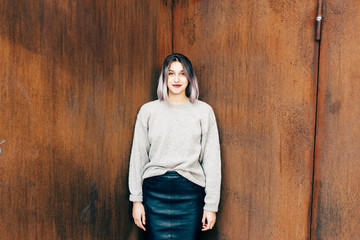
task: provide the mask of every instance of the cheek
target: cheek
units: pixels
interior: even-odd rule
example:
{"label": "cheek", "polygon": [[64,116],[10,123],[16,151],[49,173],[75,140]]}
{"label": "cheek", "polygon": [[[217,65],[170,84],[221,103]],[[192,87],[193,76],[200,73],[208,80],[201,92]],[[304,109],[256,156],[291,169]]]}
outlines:
{"label": "cheek", "polygon": [[185,85],[187,85],[184,87],[188,87],[189,83],[189,82],[186,78],[185,82],[186,81]]}
{"label": "cheek", "polygon": [[182,82],[187,86],[189,83],[188,79],[185,77],[183,79],[182,77]]}
{"label": "cheek", "polygon": [[172,80],[171,77],[168,77],[167,82],[167,86],[171,85]]}
{"label": "cheek", "polygon": [[172,82],[175,81],[176,77],[177,76],[175,76],[171,75],[173,76],[168,76],[168,82]]}

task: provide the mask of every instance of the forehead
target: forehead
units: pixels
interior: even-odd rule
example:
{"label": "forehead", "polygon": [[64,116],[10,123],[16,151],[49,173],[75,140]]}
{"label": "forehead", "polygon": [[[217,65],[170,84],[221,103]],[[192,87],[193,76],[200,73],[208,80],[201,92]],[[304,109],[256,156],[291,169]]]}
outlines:
{"label": "forehead", "polygon": [[169,70],[174,71],[180,71],[184,70],[183,67],[182,63],[178,62],[179,61],[175,61],[171,63],[169,67]]}

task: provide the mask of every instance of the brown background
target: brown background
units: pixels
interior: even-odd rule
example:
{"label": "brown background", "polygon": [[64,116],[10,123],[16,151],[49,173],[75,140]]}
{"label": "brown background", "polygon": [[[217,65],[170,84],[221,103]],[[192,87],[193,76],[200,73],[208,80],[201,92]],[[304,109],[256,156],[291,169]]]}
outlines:
{"label": "brown background", "polygon": [[312,239],[336,240],[341,239],[360,239],[360,126],[360,25],[360,1],[338,1],[327,1],[322,37],[319,71],[317,131],[315,153],[314,195],[312,225]]}
{"label": "brown background", "polygon": [[359,177],[360,163],[360,130],[358,122],[360,115],[360,57],[359,38],[360,4],[354,0],[327,0],[324,4],[325,15],[321,42],[315,41],[315,20],[317,12],[317,0],[293,1],[279,0],[209,1],[147,0],[93,0],[51,1],[3,0],[0,7],[0,141],[5,140],[0,146],[0,229],[1,239],[140,239],[143,235],[132,222],[127,184],[128,164],[136,112],[142,104],[156,98],[155,90],[163,59],[172,52],[182,52],[192,60],[200,84],[201,98],[213,106],[218,121],[222,151],[223,177],[221,201],[216,228],[203,235],[203,239],[237,240],[242,239],[360,239]]}

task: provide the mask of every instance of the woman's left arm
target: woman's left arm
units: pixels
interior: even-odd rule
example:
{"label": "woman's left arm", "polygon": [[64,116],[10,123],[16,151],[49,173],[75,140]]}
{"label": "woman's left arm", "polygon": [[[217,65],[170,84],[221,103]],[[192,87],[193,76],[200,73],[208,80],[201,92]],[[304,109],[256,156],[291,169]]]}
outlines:
{"label": "woman's left arm", "polygon": [[221,172],[221,164],[220,147],[218,130],[214,112],[211,110],[209,117],[209,122],[208,129],[207,133],[203,136],[204,140],[203,144],[205,144],[203,152],[202,165],[204,171],[206,184],[205,189],[205,202],[203,218],[203,231],[210,229],[214,226],[216,219],[216,212],[218,211],[218,207],[220,199]]}

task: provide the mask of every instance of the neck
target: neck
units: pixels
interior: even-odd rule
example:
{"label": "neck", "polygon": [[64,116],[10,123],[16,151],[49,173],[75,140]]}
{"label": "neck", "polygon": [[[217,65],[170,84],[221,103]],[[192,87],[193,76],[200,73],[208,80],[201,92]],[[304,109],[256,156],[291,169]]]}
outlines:
{"label": "neck", "polygon": [[184,103],[190,100],[186,95],[177,95],[169,94],[168,98],[170,103],[175,105],[179,105]]}

